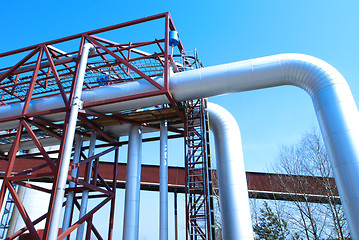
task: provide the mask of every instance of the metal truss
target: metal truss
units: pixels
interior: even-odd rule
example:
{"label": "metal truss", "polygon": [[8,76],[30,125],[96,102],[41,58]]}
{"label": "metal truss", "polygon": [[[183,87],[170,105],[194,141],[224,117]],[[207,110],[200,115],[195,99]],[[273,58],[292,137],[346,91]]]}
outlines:
{"label": "metal truss", "polygon": [[[83,47],[86,42],[91,43],[96,48],[96,53],[89,56],[85,77],[84,89],[91,89],[113,84],[144,79],[154,86],[157,90],[125,97],[120,97],[109,100],[90,103],[84,103],[83,109],[79,111],[78,125],[76,129],[76,135],[89,139],[92,132],[96,132],[96,139],[102,141],[106,146],[105,150],[90,156],[84,145],[81,149],[81,161],[70,164],[67,180],[75,186],[66,188],[67,195],[74,192],[73,208],[80,208],[79,197],[86,191],[90,193],[89,199],[101,199],[101,201],[78,220],[72,219],[70,226],[59,235],[57,239],[64,239],[86,222],[88,227],[85,231],[86,239],[90,239],[91,234],[100,239],[112,239],[115,192],[117,177],[118,148],[122,145],[117,138],[103,129],[102,121],[109,121],[113,124],[127,123],[143,125],[148,127],[159,128],[155,123],[124,116],[130,112],[111,114],[105,114],[91,111],[87,108],[96,106],[160,95],[165,95],[178,118],[184,120],[184,115],[180,108],[179,104],[174,101],[170,92],[168,83],[170,67],[175,71],[180,71],[169,51],[169,30],[176,30],[169,12],[152,16],[47,42],[0,54],[0,62],[10,62],[0,69],[0,105],[9,105],[21,102],[22,106],[21,113],[14,117],[0,117],[0,122],[17,123],[17,127],[12,127],[1,132],[0,147],[2,151],[1,158],[8,162],[0,193],[0,206],[5,202],[5,193],[8,191],[13,199],[16,207],[27,226],[7,238],[14,239],[28,231],[31,239],[47,239],[50,220],[54,217],[52,211],[54,200],[54,194],[57,188],[59,173],[59,168],[61,164],[72,98],[78,73],[78,66]],[[47,193],[51,195],[48,211],[37,219],[30,219],[27,211],[14,188],[17,185]],[[145,24],[158,23],[159,19],[164,24],[158,29],[159,37],[134,42],[118,43],[107,37],[116,31]],[[42,99],[59,94],[63,102],[63,107],[41,112],[28,111],[31,101]],[[108,234],[101,236],[93,222],[97,211],[107,204],[110,204]],[[107,183],[98,171],[100,158],[113,152],[113,173],[112,184]],[[34,160],[37,165],[28,169],[23,169],[13,172],[14,168],[20,159],[30,161]],[[37,185],[32,180],[47,178],[53,181],[52,189],[48,189]],[[47,141],[53,141],[55,145],[59,145],[59,149],[51,152],[47,151],[43,143]],[[51,114],[62,114],[64,120],[58,121],[52,121],[43,117]],[[30,141],[33,148],[38,149],[38,154],[27,154],[21,150],[27,149]],[[46,223],[43,233],[37,231],[36,225],[45,219]],[[163,76],[165,84],[161,85],[152,79],[157,76]],[[83,178],[70,174],[76,169],[80,172],[84,172]],[[182,53],[183,47],[180,41],[177,51]],[[68,48],[70,45],[72,50],[64,52],[63,48]],[[183,132],[174,128],[178,132]]]}
{"label": "metal truss", "polygon": [[186,166],[186,219],[187,239],[191,240],[204,239],[202,240],[215,239],[213,204],[211,162],[210,163],[208,119],[205,109],[205,99],[198,99],[196,100],[187,101],[186,106],[186,136],[185,140]]}

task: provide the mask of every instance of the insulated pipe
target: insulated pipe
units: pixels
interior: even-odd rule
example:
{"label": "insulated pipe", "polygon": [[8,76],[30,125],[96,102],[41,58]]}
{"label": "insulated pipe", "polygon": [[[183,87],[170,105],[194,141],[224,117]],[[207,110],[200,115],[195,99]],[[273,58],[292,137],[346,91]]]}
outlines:
{"label": "insulated pipe", "polygon": [[359,184],[355,184],[359,181],[359,113],[349,87],[342,75],[330,65],[316,58],[299,54],[284,54],[222,65],[174,74],[171,78],[170,84],[175,100],[190,98],[195,94],[198,98],[226,93],[246,91],[284,85],[290,85],[297,86],[303,89],[311,96],[326,147],[330,157],[334,175],[351,233],[352,239],[359,239]]}
{"label": "insulated pipe", "polygon": [[216,156],[220,206],[222,225],[222,229],[223,239],[239,240],[240,239],[253,239],[251,219],[249,203],[247,183],[245,173],[240,131],[236,121],[232,115],[225,109],[218,105],[212,103],[208,103],[209,125],[214,135]]}
{"label": "insulated pipe", "polygon": [[167,125],[167,121],[161,121],[160,128],[160,240],[168,240],[168,150],[168,138]]}
{"label": "insulated pipe", "polygon": [[[67,197],[62,226],[62,232],[63,232],[68,229],[71,223],[71,218],[73,207],[73,203],[75,195],[74,191],[70,191],[67,195]],[[75,149],[74,153],[73,164],[77,164],[79,162],[81,155],[81,151],[83,140],[83,136],[81,135],[76,135],[75,139],[76,141]],[[71,170],[71,176],[75,178],[78,176],[78,168],[74,168],[76,169]],[[69,187],[70,188],[72,188],[76,186],[75,182],[71,181],[70,180]],[[68,238],[69,237],[65,238],[67,240]]]}
{"label": "insulated pipe", "polygon": [[[335,178],[353,238],[359,239],[359,185],[351,184],[359,179],[359,113],[349,88],[345,80],[338,71],[328,64],[316,58],[300,54],[281,54],[272,56],[243,61],[172,74],[169,79],[169,89],[176,101],[182,101],[192,99],[208,97],[235,92],[239,92],[271,87],[286,85],[298,86],[308,92],[312,99],[323,137],[331,159]],[[84,91],[83,98],[84,103],[92,103],[157,90],[157,88],[145,80],[118,84]],[[101,112],[114,112],[129,109],[135,109],[168,103],[168,99],[164,95],[148,98],[138,99],[89,108]],[[65,107],[60,95],[31,101],[28,112],[32,113]],[[21,116],[23,103],[18,103],[0,106],[1,118]],[[17,127],[18,121],[0,122],[0,130]],[[51,120],[63,120],[64,116],[60,114],[41,116]],[[155,78],[158,83],[163,84],[163,78]]]}
{"label": "insulated pipe", "polygon": [[[86,215],[88,201],[89,195],[89,190],[85,190],[82,194],[80,210],[79,217],[79,219]],[[96,142],[96,133],[94,130],[91,134],[90,144],[88,152],[88,157],[92,157],[93,156],[95,152]],[[77,228],[76,240],[82,240],[84,235],[85,229],[85,223],[83,223]],[[87,170],[89,175],[87,176],[89,177],[88,181],[90,184],[91,170],[93,165],[93,161],[91,161],[88,163]]]}
{"label": "insulated pipe", "polygon": [[142,141],[142,127],[135,125],[131,125],[129,134],[128,153],[126,177],[125,200],[123,230],[123,240],[135,240],[139,239],[139,221],[140,199],[140,192],[141,170],[141,163]]}
{"label": "insulated pipe", "polygon": [[66,134],[64,147],[62,159],[59,169],[58,177],[53,206],[52,213],[49,225],[48,236],[47,240],[53,240],[57,239],[60,218],[63,201],[64,197],[67,178],[71,155],[75,132],[79,108],[82,106],[81,96],[84,78],[88,56],[90,50],[94,50],[94,46],[92,44],[86,43],[83,48],[81,57],[79,65],[79,70],[71,106],[69,119]]}

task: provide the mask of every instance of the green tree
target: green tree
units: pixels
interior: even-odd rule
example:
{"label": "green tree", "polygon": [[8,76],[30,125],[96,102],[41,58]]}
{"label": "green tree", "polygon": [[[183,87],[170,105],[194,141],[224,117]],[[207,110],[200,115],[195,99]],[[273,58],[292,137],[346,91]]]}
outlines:
{"label": "green tree", "polygon": [[284,240],[289,234],[289,232],[287,228],[287,222],[282,219],[276,214],[273,211],[270,207],[267,202],[264,202],[264,207],[260,209],[260,215],[256,224],[255,224],[253,228],[254,232],[255,233],[257,238],[261,239],[270,240]]}

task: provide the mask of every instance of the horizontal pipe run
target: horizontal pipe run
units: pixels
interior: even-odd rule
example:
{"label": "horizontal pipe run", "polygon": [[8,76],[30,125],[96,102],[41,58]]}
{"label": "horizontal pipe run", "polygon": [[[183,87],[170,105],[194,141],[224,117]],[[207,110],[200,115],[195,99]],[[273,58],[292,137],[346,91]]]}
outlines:
{"label": "horizontal pipe run", "polygon": [[[359,185],[352,184],[359,178],[359,113],[348,85],[342,75],[330,65],[319,59],[310,56],[299,54],[281,54],[272,56],[243,61],[171,74],[169,80],[169,89],[176,101],[182,101],[192,99],[202,98],[237,92],[287,85],[297,86],[305,90],[311,97],[321,130],[332,164],[335,177],[353,238],[359,240]],[[83,92],[83,101],[90,104],[102,101],[111,101],[111,99],[155,91],[156,87],[145,80],[111,85]],[[117,112],[122,110],[143,108],[168,103],[166,96],[159,95],[152,97],[109,104],[100,106],[92,106],[91,110],[102,112]],[[29,114],[53,109],[59,109],[65,107],[60,95],[32,101],[29,107]],[[0,106],[0,111],[2,118],[21,115],[22,103]],[[6,130],[11,126],[16,127],[17,121],[0,123],[0,130]],[[64,114],[56,114],[52,116],[48,115],[43,117],[50,120],[64,120]],[[163,85],[163,78],[154,78],[156,82]]]}

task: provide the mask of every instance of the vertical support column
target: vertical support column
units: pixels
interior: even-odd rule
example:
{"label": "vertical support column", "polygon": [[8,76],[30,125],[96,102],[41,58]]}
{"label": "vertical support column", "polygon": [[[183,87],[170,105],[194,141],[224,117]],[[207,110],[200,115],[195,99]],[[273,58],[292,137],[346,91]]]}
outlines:
{"label": "vertical support column", "polygon": [[140,190],[141,172],[142,138],[142,126],[131,125],[129,134],[128,155],[126,175],[126,182],[125,203],[123,235],[123,240],[137,240],[139,236],[139,220],[140,198]]}
{"label": "vertical support column", "polygon": [[[81,204],[79,216],[79,219],[83,217],[86,213],[89,194],[89,190],[85,190],[82,194]],[[96,133],[94,130],[91,135],[88,157],[92,157],[94,155],[96,143]],[[78,227],[76,236],[76,240],[82,240],[85,230],[85,222]],[[93,166],[93,161],[89,161],[86,171],[85,180],[86,182],[90,182],[92,166]]]}
{"label": "vertical support column", "polygon": [[160,130],[160,240],[168,240],[168,153],[167,148],[168,150],[168,138],[167,125],[167,121],[161,121]]}
{"label": "vertical support column", "polygon": [[88,43],[84,45],[79,65],[79,72],[75,88],[72,102],[71,107],[67,130],[65,134],[65,141],[62,158],[61,164],[59,167],[55,185],[56,185],[56,189],[54,198],[53,203],[53,208],[51,213],[50,211],[50,219],[47,236],[47,240],[53,240],[57,239],[60,218],[61,212],[65,191],[71,155],[75,132],[78,115],[79,108],[82,108],[81,96],[83,84],[86,68],[89,51],[90,50],[94,49],[94,45]]}
{"label": "vertical support column", "polygon": [[174,218],[175,226],[175,240],[178,240],[178,225],[177,210],[177,191],[175,188],[174,193],[174,216],[175,220]]}
{"label": "vertical support column", "polygon": [[[64,215],[62,228],[62,232],[63,232],[68,229],[71,223],[71,219],[73,210],[73,204],[75,195],[76,194],[72,191],[68,193],[67,198]],[[75,164],[79,162],[81,155],[81,149],[83,141],[83,136],[77,134],[75,139],[76,143],[74,155],[73,164]],[[71,176],[75,178],[79,177],[78,176],[78,168],[76,168],[71,171]],[[72,182],[69,183],[69,187],[72,188],[76,186],[75,182],[70,181]],[[68,240],[68,237],[64,238]]]}

